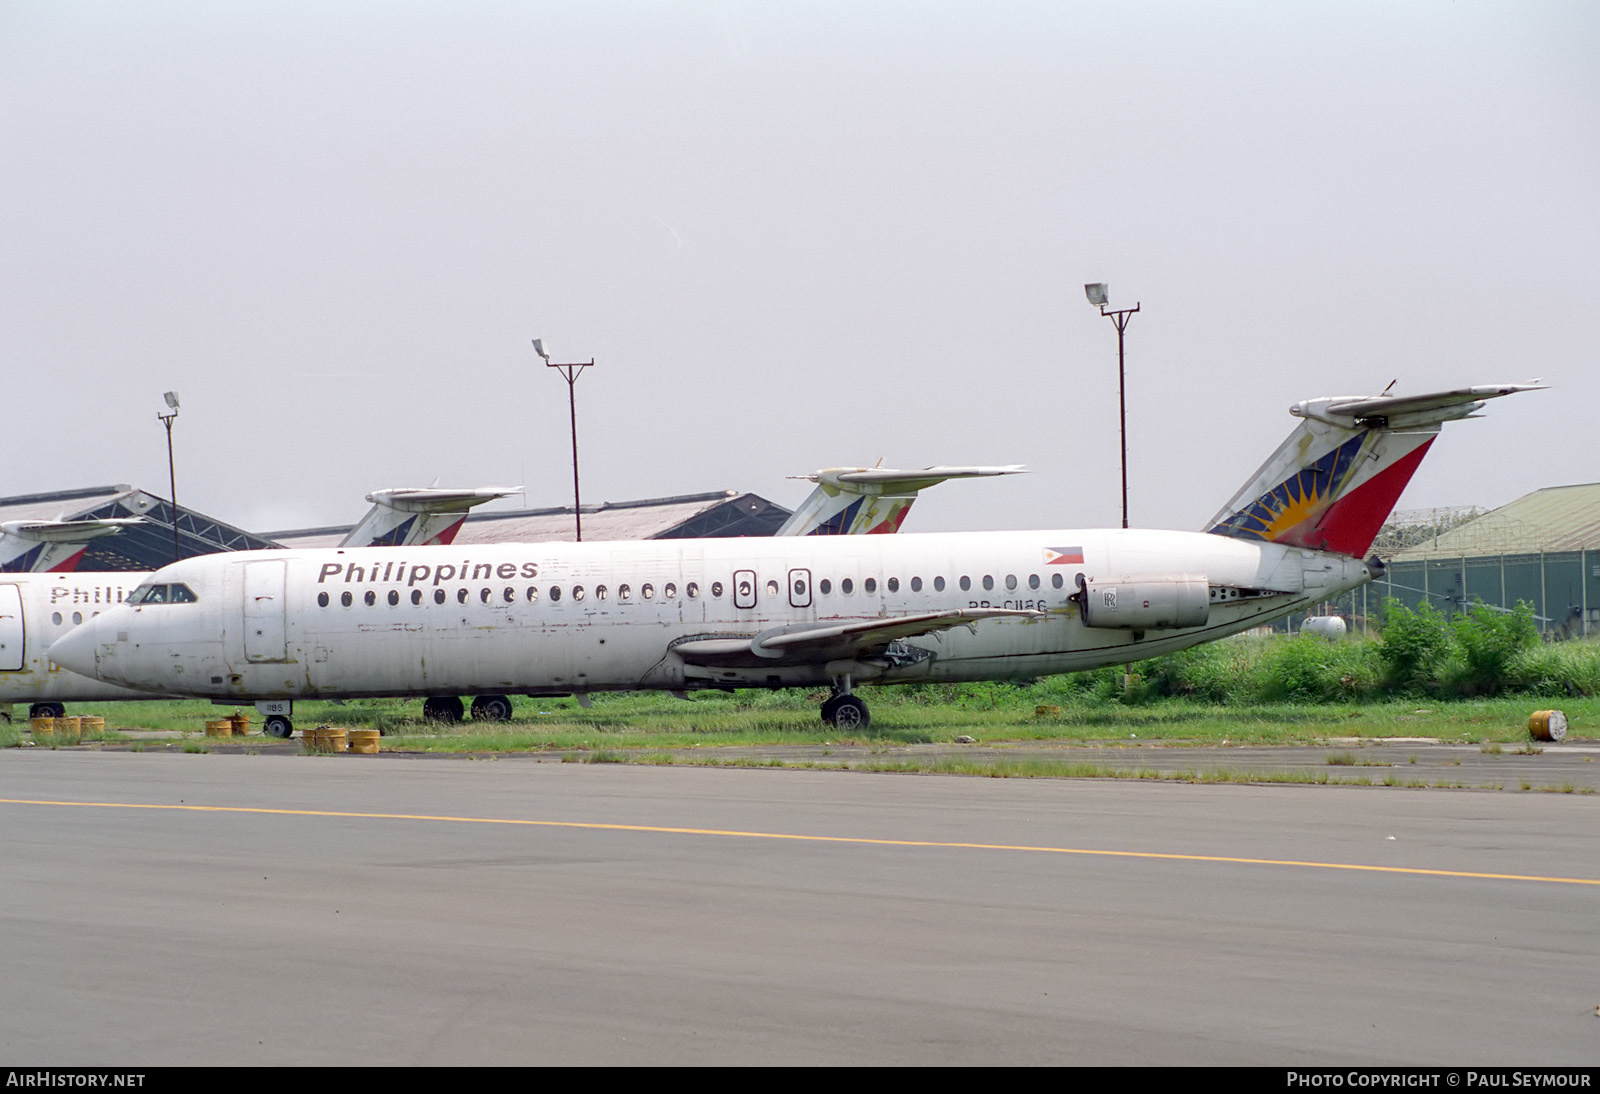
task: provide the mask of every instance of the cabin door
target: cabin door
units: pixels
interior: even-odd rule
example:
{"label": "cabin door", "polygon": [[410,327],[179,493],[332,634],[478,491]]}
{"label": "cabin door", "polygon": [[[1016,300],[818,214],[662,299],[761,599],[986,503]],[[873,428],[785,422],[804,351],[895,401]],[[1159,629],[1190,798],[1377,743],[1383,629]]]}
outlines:
{"label": "cabin door", "polygon": [[24,668],[24,632],[21,595],[19,587],[14,584],[0,584],[0,671],[16,671]]}
{"label": "cabin door", "polygon": [[285,613],[285,562],[280,560],[248,562],[245,567],[243,618],[244,622],[244,643],[246,659],[251,662],[279,662],[287,660]]}

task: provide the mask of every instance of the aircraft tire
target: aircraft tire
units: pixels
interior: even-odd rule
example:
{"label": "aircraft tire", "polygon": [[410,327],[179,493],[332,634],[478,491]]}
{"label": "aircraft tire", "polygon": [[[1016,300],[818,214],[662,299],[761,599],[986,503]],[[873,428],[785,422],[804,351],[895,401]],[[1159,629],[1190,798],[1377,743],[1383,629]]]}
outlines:
{"label": "aircraft tire", "polygon": [[459,723],[463,719],[464,708],[460,699],[455,696],[434,696],[426,699],[423,706],[423,716],[425,720],[449,724]]}
{"label": "aircraft tire", "polygon": [[823,704],[822,713],[823,720],[828,724],[842,730],[865,729],[870,725],[870,715],[865,702],[853,695],[840,695],[832,698]]}
{"label": "aircraft tire", "polygon": [[471,709],[472,718],[476,721],[499,722],[509,722],[512,716],[512,703],[508,697],[500,695],[479,695],[472,700]]}
{"label": "aircraft tire", "polygon": [[30,708],[30,717],[44,717],[59,718],[65,716],[65,709],[63,704],[51,702],[32,704]]}
{"label": "aircraft tire", "polygon": [[282,715],[272,715],[267,717],[263,725],[264,734],[279,739],[289,739],[293,733],[293,727],[291,719]]}

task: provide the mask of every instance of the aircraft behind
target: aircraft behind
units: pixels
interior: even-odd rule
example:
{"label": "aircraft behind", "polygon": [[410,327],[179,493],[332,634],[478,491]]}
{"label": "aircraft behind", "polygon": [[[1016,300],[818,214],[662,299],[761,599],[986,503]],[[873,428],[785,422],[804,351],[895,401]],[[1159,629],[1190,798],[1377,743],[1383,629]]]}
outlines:
{"label": "aircraft behind", "polygon": [[20,573],[73,572],[92,540],[119,532],[127,526],[144,522],[142,517],[63,520],[19,520],[0,523],[0,573]]}
{"label": "aircraft behind", "polygon": [[518,544],[237,553],[184,560],[154,573],[125,603],[55,643],[50,655],[71,668],[122,685],[266,707],[269,732],[287,736],[294,699],[423,696],[426,715],[448,720],[462,716],[461,694],[472,695],[475,716],[505,717],[515,694],[542,696],[607,691],[829,685],[823,720],[847,730],[869,721],[856,683],[1026,679],[1167,654],[1258,626],[1360,586],[1382,567],[1360,558],[1443,423],[1472,415],[1486,400],[1534,388],[1512,383],[1415,396],[1309,400],[1291,409],[1303,423],[1202,532],[1095,529],[907,535]]}

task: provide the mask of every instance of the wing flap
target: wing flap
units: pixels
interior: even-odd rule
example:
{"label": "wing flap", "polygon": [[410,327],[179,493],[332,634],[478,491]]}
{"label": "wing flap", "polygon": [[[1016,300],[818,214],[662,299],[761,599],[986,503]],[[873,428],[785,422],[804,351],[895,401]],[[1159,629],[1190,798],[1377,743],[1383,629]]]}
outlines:
{"label": "wing flap", "polygon": [[896,640],[925,635],[996,618],[1044,619],[1043,611],[989,608],[964,608],[899,616],[837,622],[806,623],[770,629],[748,638],[717,636],[695,639],[675,645],[672,650],[688,663],[712,666],[749,666],[775,663],[820,663],[867,654]]}

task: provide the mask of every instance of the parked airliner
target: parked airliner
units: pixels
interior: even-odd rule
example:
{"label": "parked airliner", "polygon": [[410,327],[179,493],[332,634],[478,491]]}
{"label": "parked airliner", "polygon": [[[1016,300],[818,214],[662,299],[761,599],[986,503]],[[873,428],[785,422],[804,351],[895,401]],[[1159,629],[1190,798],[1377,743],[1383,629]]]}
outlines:
{"label": "parked airliner", "polygon": [[1202,532],[1097,530],[544,544],[230,553],[183,560],[154,573],[126,601],[54,644],[50,655],[73,670],[126,686],[233,702],[275,703],[267,730],[283,737],[292,732],[287,704],[302,698],[475,695],[474,705],[509,709],[509,696],[631,690],[832,685],[821,716],[838,727],[864,726],[869,713],[854,684],[1032,678],[1165,654],[1254,627],[1359,586],[1381,570],[1381,562],[1361,559],[1444,421],[1471,416],[1486,400],[1535,387],[1516,383],[1421,395],[1321,398],[1293,405],[1299,427]]}
{"label": "parked airliner", "polygon": [[[14,704],[28,703],[30,716],[61,716],[67,702],[152,698],[149,693],[121,687],[65,670],[45,654],[52,642],[126,596],[150,575],[140,572],[70,574],[89,539],[114,532],[143,518],[115,518],[91,521],[19,522],[0,525],[7,534],[0,544],[28,542],[6,557],[20,568],[54,571],[0,581],[0,717],[9,718]],[[921,490],[953,478],[970,478],[1021,473],[1022,468],[977,466],[899,470],[880,468],[833,468],[802,476],[818,485],[776,534],[787,536],[885,533],[896,531]],[[365,496],[373,507],[338,546],[402,547],[452,545],[470,508],[517,492],[515,487],[448,488],[383,488]],[[509,703],[475,702],[476,717],[509,718]],[[459,699],[435,697],[434,713],[460,712]],[[276,709],[263,705],[269,717]]]}

